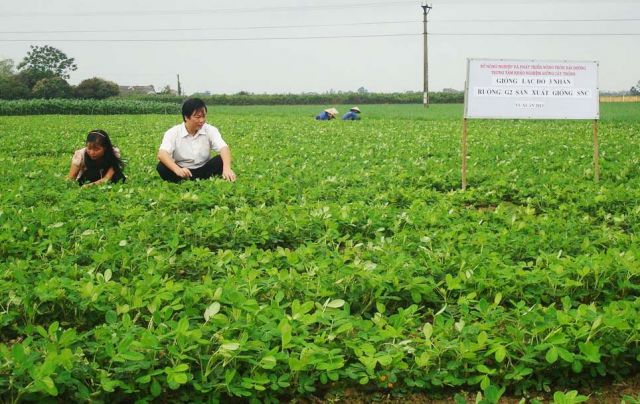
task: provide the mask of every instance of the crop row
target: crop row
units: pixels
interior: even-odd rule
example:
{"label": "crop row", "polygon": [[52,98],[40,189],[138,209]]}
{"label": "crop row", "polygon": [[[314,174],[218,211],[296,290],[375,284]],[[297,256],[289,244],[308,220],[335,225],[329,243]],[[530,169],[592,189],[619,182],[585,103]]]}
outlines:
{"label": "crop row", "polygon": [[[535,396],[540,391],[575,389],[604,377],[621,378],[637,372],[640,349],[638,232],[640,224],[636,124],[625,120],[602,123],[602,182],[593,183],[588,124],[550,122],[474,122],[470,135],[470,189],[459,191],[458,122],[387,119],[325,125],[302,117],[213,115],[234,153],[238,182],[208,181],[175,185],[161,182],[154,171],[155,152],[164,129],[176,119],[164,116],[0,118],[1,131],[0,164],[7,168],[0,200],[0,394],[16,401],[54,396],[74,400],[198,400],[248,397],[268,401],[356,386],[387,390],[438,392],[451,387],[495,392],[505,387],[513,394]],[[127,184],[82,190],[63,180],[73,149],[80,147],[85,131],[98,126],[109,131],[127,161]]]}

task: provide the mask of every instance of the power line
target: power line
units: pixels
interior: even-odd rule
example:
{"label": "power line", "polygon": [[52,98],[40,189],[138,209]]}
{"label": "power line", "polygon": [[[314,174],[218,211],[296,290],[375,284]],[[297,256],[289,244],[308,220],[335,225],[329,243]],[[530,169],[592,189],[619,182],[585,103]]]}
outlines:
{"label": "power line", "polygon": [[[49,38],[45,39],[0,39],[0,42],[65,42],[88,43],[153,43],[176,42],[214,42],[237,41],[257,41],[280,40],[305,40],[328,39],[365,38],[400,37],[418,36],[423,34],[415,33],[410,33],[406,34],[382,34],[360,35],[341,35],[319,36],[289,37],[257,37],[235,38],[202,38],[180,39],[53,39]],[[640,36],[640,33],[436,33],[428,34],[434,36],[512,36],[510,37],[525,36],[543,37],[550,36]]]}
{"label": "power line", "polygon": [[349,23],[323,24],[295,25],[269,26],[224,27],[200,28],[176,28],[142,29],[123,29],[101,30],[52,30],[30,31],[0,31],[0,34],[43,34],[66,33],[109,33],[142,32],[190,32],[203,31],[236,30],[271,29],[305,28],[328,27],[367,25],[401,24],[408,23],[414,23],[417,21],[409,20],[401,21],[385,21],[371,22]]}
{"label": "power line", "polygon": [[321,39],[357,38],[390,37],[415,36],[418,34],[375,34],[371,35],[346,35],[324,36],[289,37],[258,37],[236,38],[203,38],[181,39],[53,39],[49,38],[45,39],[0,39],[0,42],[128,42],[132,43],[137,42],[212,42],[235,41],[254,41],[277,40],[298,40]]}
{"label": "power line", "polygon": [[[188,28],[174,28],[124,29],[115,29],[73,30],[48,30],[26,31],[0,31],[0,34],[32,34],[85,33],[117,33],[140,32],[189,32],[218,31],[231,30],[229,31],[248,30],[277,29],[306,28],[329,27],[374,25],[383,25],[420,23],[420,21],[414,20],[399,20],[395,21],[358,22],[354,23],[314,24],[290,25],[230,27]],[[431,23],[472,22],[503,22],[512,23],[535,22],[629,22],[640,21],[640,18],[618,18],[616,19],[455,19],[435,20]]]}
{"label": "power line", "polygon": [[504,22],[510,23],[539,22],[631,22],[640,21],[640,18],[601,18],[597,19],[436,19],[431,22],[445,22],[449,23],[454,22]]}
{"label": "power line", "polygon": [[640,33],[431,33],[428,35],[443,36],[640,36]]}
{"label": "power line", "polygon": [[146,16],[169,15],[185,15],[221,13],[252,13],[268,11],[271,12],[296,11],[301,11],[319,9],[336,9],[372,7],[388,7],[397,6],[405,4],[415,4],[415,1],[380,2],[360,3],[353,4],[298,6],[262,7],[238,8],[201,9],[193,10],[155,10],[105,11],[83,12],[72,13],[58,12],[33,12],[35,11],[23,12],[3,13],[0,17],[59,17],[63,16],[76,17],[83,17],[124,16]]}

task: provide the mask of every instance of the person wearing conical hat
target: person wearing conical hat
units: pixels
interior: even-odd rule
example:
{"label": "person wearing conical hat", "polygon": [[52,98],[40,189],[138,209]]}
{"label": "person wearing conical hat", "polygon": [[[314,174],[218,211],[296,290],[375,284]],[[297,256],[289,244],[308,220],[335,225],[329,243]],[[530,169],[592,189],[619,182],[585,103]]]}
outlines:
{"label": "person wearing conical hat", "polygon": [[360,120],[360,109],[356,106],[355,106],[351,108],[349,112],[347,112],[343,117],[342,115],[342,120]]}
{"label": "person wearing conical hat", "polygon": [[335,118],[338,114],[338,110],[332,107],[333,108],[330,108],[326,109],[319,114],[314,118],[317,120],[330,120]]}

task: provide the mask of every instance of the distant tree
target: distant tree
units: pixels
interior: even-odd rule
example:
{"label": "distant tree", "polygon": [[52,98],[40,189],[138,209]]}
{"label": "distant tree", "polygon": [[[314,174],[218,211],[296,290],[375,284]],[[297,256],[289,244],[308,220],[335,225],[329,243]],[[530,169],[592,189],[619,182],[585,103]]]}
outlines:
{"label": "distant tree", "polygon": [[361,87],[359,88],[358,88],[357,92],[360,94],[364,94],[368,93],[368,90],[366,88],[362,87]]}
{"label": "distant tree", "polygon": [[31,49],[23,60],[18,66],[18,70],[32,70],[40,72],[47,72],[64,79],[68,79],[71,72],[77,70],[77,66],[74,61],[74,58],[70,58],[60,50],[49,45],[41,46],[33,46],[32,44]]}
{"label": "distant tree", "polygon": [[120,92],[119,87],[116,83],[95,77],[93,78],[84,80],[78,84],[78,85],[75,89],[75,96],[79,98],[104,99],[113,96],[119,95]]}
{"label": "distant tree", "polygon": [[31,91],[37,82],[44,79],[56,77],[52,72],[35,70],[36,69],[26,69],[19,72],[15,75],[16,79],[19,81]]}
{"label": "distant tree", "polygon": [[14,69],[14,63],[12,59],[0,59],[0,77],[4,77],[11,76],[14,74],[13,67]]}
{"label": "distant tree", "polygon": [[24,99],[30,97],[30,91],[28,87],[18,80],[17,76],[13,75],[0,75],[0,99],[12,100],[13,99]]}
{"label": "distant tree", "polygon": [[640,95],[640,81],[638,81],[638,82],[635,86],[631,87],[630,92],[631,95]]}
{"label": "distant tree", "polygon": [[65,80],[60,77],[52,77],[48,78],[45,78],[37,82],[31,90],[32,96],[35,98],[43,98],[47,99],[58,98],[70,98],[73,94],[73,89]]}

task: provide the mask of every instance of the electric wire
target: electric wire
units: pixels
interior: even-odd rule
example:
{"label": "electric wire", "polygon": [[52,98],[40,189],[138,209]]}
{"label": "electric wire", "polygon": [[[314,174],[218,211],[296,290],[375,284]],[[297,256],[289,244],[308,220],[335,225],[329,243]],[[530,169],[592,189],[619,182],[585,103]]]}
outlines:
{"label": "electric wire", "polygon": [[[0,31],[0,34],[52,34],[93,33],[122,33],[137,32],[141,33],[146,32],[191,32],[214,31],[225,31],[280,29],[303,28],[331,27],[352,26],[377,25],[406,24],[417,24],[423,22],[416,20],[398,20],[396,21],[379,21],[347,23],[319,24],[283,25],[252,26],[238,27],[218,27],[196,28],[153,28],[143,29],[139,28],[129,29],[102,29],[80,30],[45,30],[23,31]],[[430,21],[431,24],[444,23],[468,23],[473,22],[484,23],[489,22],[493,23],[498,22],[510,23],[541,22],[633,22],[640,21],[640,18],[624,18],[608,19],[603,19],[454,19],[434,20]]]}
{"label": "electric wire", "polygon": [[[307,40],[330,39],[365,38],[402,37],[415,37],[422,36],[422,33],[397,33],[395,34],[344,35],[311,36],[287,37],[256,37],[234,38],[187,38],[147,39],[56,39],[49,38],[43,39],[0,39],[0,42],[67,42],[90,43],[153,43],[176,42],[219,42],[252,41],[287,40]],[[552,36],[640,36],[640,33],[436,33],[428,33],[429,36],[508,36],[512,37],[517,36],[545,37]]]}
{"label": "electric wire", "polygon": [[333,9],[380,7],[391,7],[406,4],[415,4],[415,1],[401,1],[391,2],[387,1],[385,2],[378,2],[347,4],[337,4],[333,5],[329,4],[305,6],[287,6],[265,7],[237,8],[201,9],[191,10],[150,10],[108,11],[78,12],[73,13],[61,12],[39,12],[35,11],[23,12],[11,12],[3,13],[0,17],[60,17],[64,16],[73,17],[92,17],[115,16],[147,16],[170,15],[193,15],[223,13],[239,13],[274,12],[297,11]]}

